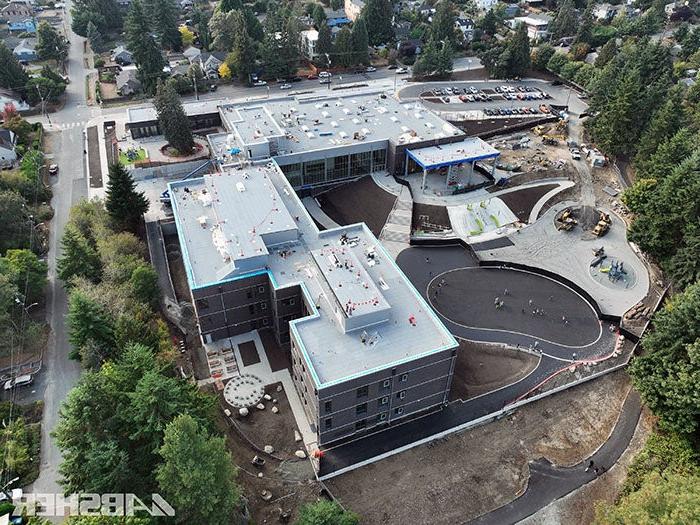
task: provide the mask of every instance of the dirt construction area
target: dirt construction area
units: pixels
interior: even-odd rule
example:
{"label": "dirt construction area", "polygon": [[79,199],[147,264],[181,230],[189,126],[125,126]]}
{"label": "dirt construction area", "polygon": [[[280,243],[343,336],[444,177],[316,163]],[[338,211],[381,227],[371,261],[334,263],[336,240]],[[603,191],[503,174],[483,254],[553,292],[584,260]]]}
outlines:
{"label": "dirt construction area", "polygon": [[363,516],[363,523],[380,524],[398,524],[417,523],[446,524],[464,523],[511,501],[524,491],[528,477],[528,462],[543,457],[560,466],[576,464],[594,452],[610,435],[630,386],[629,378],[624,371],[619,371],[533,403],[498,421],[421,446],[331,479],[327,483],[331,491],[343,504]]}

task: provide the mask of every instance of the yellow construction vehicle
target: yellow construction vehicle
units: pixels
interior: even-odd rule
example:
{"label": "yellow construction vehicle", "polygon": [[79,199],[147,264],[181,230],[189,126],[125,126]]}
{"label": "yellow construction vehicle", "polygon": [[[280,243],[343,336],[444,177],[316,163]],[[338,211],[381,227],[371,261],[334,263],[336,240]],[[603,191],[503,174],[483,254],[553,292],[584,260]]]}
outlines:
{"label": "yellow construction vehicle", "polygon": [[611,220],[609,215],[603,212],[601,212],[598,223],[596,225],[593,230],[593,234],[597,236],[601,236],[605,235],[608,231],[611,224]]}

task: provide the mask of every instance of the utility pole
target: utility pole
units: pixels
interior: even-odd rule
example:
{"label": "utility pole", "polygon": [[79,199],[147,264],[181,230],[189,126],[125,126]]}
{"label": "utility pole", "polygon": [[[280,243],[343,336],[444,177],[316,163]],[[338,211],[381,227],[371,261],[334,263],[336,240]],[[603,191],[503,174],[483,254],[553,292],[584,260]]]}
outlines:
{"label": "utility pole", "polygon": [[192,80],[195,93],[196,100],[199,101],[198,88],[197,83],[196,72],[193,72]]}
{"label": "utility pole", "polygon": [[[41,111],[42,115],[46,117],[49,125],[52,125],[49,114],[46,111],[45,102],[46,98],[43,96],[41,91],[39,87],[39,85],[35,85],[35,86],[40,97],[41,103]],[[50,96],[50,89],[47,97],[47,99],[49,94]]]}

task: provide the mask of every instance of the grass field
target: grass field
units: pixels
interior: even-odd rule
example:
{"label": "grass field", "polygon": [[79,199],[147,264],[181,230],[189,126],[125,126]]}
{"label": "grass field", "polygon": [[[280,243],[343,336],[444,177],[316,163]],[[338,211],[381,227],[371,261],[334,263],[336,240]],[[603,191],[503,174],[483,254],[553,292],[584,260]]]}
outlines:
{"label": "grass field", "polygon": [[132,164],[137,161],[145,160],[147,157],[146,149],[140,148],[136,151],[137,155],[131,159],[127,156],[126,151],[120,151],[119,156],[119,160],[123,165],[127,165]]}

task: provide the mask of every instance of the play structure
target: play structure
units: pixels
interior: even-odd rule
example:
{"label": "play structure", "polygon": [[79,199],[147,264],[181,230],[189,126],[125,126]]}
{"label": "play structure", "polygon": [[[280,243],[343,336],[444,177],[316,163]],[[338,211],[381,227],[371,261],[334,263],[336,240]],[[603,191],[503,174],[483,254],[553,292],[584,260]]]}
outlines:
{"label": "play structure", "polygon": [[448,213],[453,227],[460,236],[467,237],[473,237],[488,233],[493,232],[507,225],[517,222],[517,218],[501,199],[495,197],[458,206],[448,207]]}

